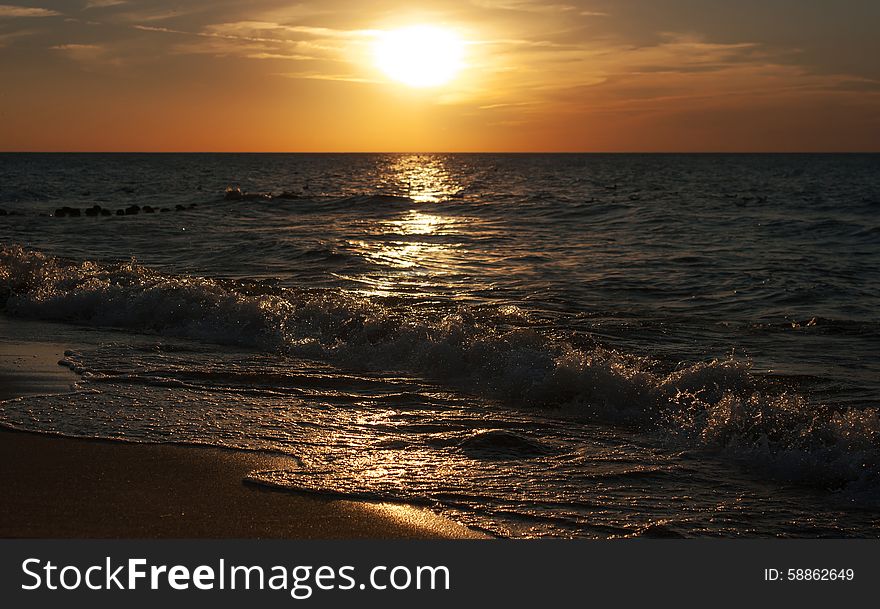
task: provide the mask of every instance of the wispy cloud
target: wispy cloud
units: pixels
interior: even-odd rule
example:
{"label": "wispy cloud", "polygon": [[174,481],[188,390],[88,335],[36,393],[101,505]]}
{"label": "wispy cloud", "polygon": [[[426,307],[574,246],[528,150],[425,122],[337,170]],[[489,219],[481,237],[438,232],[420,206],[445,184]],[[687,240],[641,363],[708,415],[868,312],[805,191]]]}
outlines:
{"label": "wispy cloud", "polygon": [[578,11],[577,7],[570,4],[552,3],[547,3],[542,1],[524,0],[474,0],[474,4],[482,8],[499,10],[540,13],[564,13]]}
{"label": "wispy cloud", "polygon": [[307,55],[297,54],[288,54],[274,53],[261,52],[257,53],[253,53],[246,55],[247,58],[254,59],[270,59],[304,61],[312,61],[317,59],[316,57]]}
{"label": "wispy cloud", "polygon": [[84,9],[105,8],[127,4],[129,0],[89,0],[84,8]]}
{"label": "wispy cloud", "polygon": [[377,80],[343,74],[328,74],[316,72],[292,72],[280,74],[288,78],[334,81],[360,83],[373,83]]}
{"label": "wispy cloud", "polygon": [[70,43],[55,45],[48,47],[53,50],[68,51],[76,52],[81,51],[96,51],[102,49],[101,45],[89,44]]}
{"label": "wispy cloud", "polygon": [[58,11],[42,8],[23,7],[19,6],[0,4],[0,19],[7,18],[24,18],[47,17],[61,15]]}
{"label": "wispy cloud", "polygon": [[787,98],[794,102],[798,96],[842,95],[855,86],[866,87],[870,84],[846,75],[815,74],[800,64],[783,62],[785,55],[755,42],[720,43],[707,41],[697,36],[669,32],[660,35],[660,41],[654,44],[634,45],[619,41],[612,44],[606,41],[546,46],[516,39],[491,41],[493,50],[476,68],[483,72],[481,87],[473,91],[473,99],[481,100],[480,109],[503,120],[546,117],[548,113],[590,116],[610,113],[648,116],[654,113],[693,110],[709,104],[716,107],[754,104],[766,100]]}
{"label": "wispy cloud", "polygon": [[33,30],[26,29],[10,32],[0,33],[0,49],[8,45],[13,42],[17,39],[24,37],[29,36],[36,32]]}
{"label": "wispy cloud", "polygon": [[197,35],[196,33],[183,31],[165,27],[144,25],[140,24],[132,25],[133,29],[150,32],[167,33],[175,34],[192,35]]}
{"label": "wispy cloud", "polygon": [[340,29],[328,27],[304,25],[288,25],[275,22],[261,21],[238,21],[208,25],[205,29],[205,34],[219,35],[249,39],[271,40],[281,42],[288,42],[292,39],[299,39],[303,36],[292,37],[287,34],[304,35],[313,38],[348,39],[370,37],[376,34],[376,30],[362,29]]}
{"label": "wispy cloud", "polygon": [[195,22],[206,20],[222,3],[215,0],[208,2],[201,0],[189,0],[185,2],[165,2],[152,0],[146,3],[142,3],[131,0],[117,5],[109,5],[105,8],[114,7],[113,11],[106,11],[106,20],[111,23],[125,23],[129,24],[162,22],[163,21],[184,20]]}
{"label": "wispy cloud", "polygon": [[[220,57],[236,56],[256,60],[294,61],[315,62],[315,70],[280,74],[289,78],[319,79],[352,82],[372,82],[356,72],[338,73],[339,65],[351,68],[351,63],[346,57],[352,54],[346,51],[353,45],[361,44],[377,34],[374,30],[349,30],[318,26],[302,25],[287,25],[271,21],[245,20],[205,25],[200,31],[190,31],[158,26],[139,24],[133,26],[136,30],[181,36],[191,38],[191,42],[180,42],[173,45],[172,52],[182,54],[205,54]],[[328,68],[331,63],[336,68]]]}
{"label": "wispy cloud", "polygon": [[[60,53],[72,60],[86,64],[92,65],[99,61],[105,62],[107,58],[105,46],[95,44],[72,43],[66,43],[50,46],[49,49]],[[117,59],[112,59],[108,62],[113,64],[117,63]]]}

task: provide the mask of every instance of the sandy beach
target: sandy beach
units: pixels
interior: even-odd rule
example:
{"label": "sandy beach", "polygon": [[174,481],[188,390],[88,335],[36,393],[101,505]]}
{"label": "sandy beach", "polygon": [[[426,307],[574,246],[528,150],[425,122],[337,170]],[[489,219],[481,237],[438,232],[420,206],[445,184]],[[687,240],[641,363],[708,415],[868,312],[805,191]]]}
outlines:
{"label": "sandy beach", "polygon": [[[476,538],[482,535],[427,510],[394,504],[346,501],[268,490],[242,482],[250,471],[282,466],[291,458],[281,455],[189,446],[144,444],[68,438],[3,429],[0,433],[0,484],[5,490],[0,496],[0,537],[63,538]],[[77,377],[57,363],[63,356],[64,344],[5,342],[0,343],[0,401],[30,394],[67,392]]]}

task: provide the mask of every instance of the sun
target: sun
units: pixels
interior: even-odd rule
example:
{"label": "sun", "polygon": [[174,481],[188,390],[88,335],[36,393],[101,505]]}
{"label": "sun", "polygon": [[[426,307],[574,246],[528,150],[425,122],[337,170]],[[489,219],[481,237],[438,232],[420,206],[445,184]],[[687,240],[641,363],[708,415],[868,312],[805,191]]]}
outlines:
{"label": "sun", "polygon": [[388,76],[394,80],[412,87],[422,88],[439,86],[450,82],[463,67],[465,44],[454,31],[427,25],[416,25],[391,31],[380,32],[377,36],[374,49],[376,65]]}

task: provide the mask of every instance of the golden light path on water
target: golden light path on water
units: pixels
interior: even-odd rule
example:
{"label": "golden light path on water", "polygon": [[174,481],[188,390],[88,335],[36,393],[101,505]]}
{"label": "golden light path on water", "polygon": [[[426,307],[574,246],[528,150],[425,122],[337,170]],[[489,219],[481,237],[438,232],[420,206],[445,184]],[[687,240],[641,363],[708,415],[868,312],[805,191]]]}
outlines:
{"label": "golden light path on water", "polygon": [[389,219],[364,221],[363,232],[368,239],[350,241],[349,245],[361,251],[367,260],[379,266],[389,268],[389,273],[363,275],[354,279],[368,286],[362,293],[377,296],[393,296],[405,287],[411,294],[435,288],[444,277],[455,273],[465,260],[461,240],[461,229],[464,222],[472,226],[476,219],[452,215],[441,215],[435,206],[431,207],[433,213],[420,210],[418,205],[448,202],[452,206],[465,186],[448,169],[441,156],[406,155],[397,157],[386,166],[378,181],[380,190],[409,198],[414,206]]}
{"label": "golden light path on water", "polygon": [[412,209],[396,220],[374,223],[369,229],[376,240],[351,242],[350,245],[362,251],[369,261],[381,267],[389,267],[389,272],[378,275],[374,273],[356,278],[370,287],[364,293],[379,296],[391,296],[400,292],[401,288],[414,290],[434,288],[444,275],[453,274],[455,266],[463,254],[459,254],[460,246],[453,242],[430,240],[437,237],[450,236],[454,238],[457,221]]}
{"label": "golden light path on water", "polygon": [[417,203],[433,203],[457,197],[465,185],[450,172],[442,156],[434,155],[405,155],[396,157],[386,168],[378,180],[378,185],[383,192],[396,192],[408,197]]}

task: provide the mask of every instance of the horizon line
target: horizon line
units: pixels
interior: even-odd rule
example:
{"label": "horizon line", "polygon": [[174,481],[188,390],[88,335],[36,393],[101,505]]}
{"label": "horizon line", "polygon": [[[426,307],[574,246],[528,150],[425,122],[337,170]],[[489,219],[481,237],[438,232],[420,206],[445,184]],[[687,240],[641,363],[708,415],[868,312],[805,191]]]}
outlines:
{"label": "horizon line", "polygon": [[880,149],[875,150],[780,150],[743,150],[731,151],[717,150],[683,151],[670,150],[666,151],[648,151],[638,150],[616,151],[587,150],[579,151],[553,150],[517,151],[503,150],[467,151],[422,150],[402,151],[322,151],[282,150],[250,150],[246,151],[226,150],[0,150],[0,154],[256,154],[351,155],[371,155],[383,154],[414,155],[421,154],[474,155],[497,154],[520,155],[538,154],[573,155],[602,154],[606,155],[621,154],[661,155],[690,154],[720,155],[727,154],[755,155],[764,154],[880,154]]}

